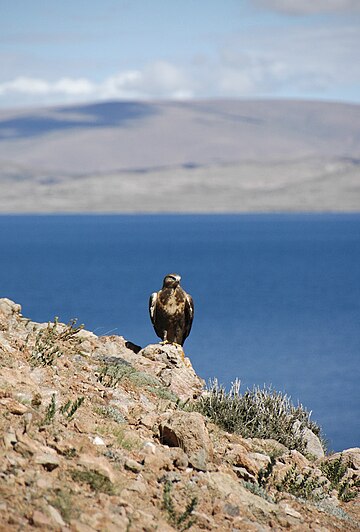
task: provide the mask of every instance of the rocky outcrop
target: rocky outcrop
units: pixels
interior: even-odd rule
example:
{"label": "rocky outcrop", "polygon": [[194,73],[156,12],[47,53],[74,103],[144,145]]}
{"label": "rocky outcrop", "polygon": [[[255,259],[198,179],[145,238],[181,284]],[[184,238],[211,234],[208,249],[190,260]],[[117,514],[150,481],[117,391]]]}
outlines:
{"label": "rocky outcrop", "polygon": [[22,316],[20,306],[7,299],[0,299],[0,516],[1,530],[11,531],[39,529],[61,531],[144,531],[201,530],[345,530],[358,530],[359,504],[356,487],[360,477],[360,449],[349,449],[340,454],[326,457],[307,448],[306,456],[275,441],[246,438],[225,432],[188,406],[203,392],[203,381],[195,374],[189,359],[184,359],[181,350],[171,345],[152,345],[140,350],[120,336],[99,337],[88,331],[60,323],[38,324]]}

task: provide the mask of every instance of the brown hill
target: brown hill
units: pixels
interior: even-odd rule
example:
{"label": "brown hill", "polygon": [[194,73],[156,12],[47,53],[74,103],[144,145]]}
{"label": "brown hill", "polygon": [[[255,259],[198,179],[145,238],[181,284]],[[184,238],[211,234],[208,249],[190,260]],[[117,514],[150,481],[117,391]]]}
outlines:
{"label": "brown hill", "polygon": [[[360,144],[360,106],[334,103],[290,101],[251,101],[229,100],[221,101],[161,102],[155,103],[127,102],[108,102],[96,104],[0,113],[0,181],[3,193],[0,202],[0,212],[25,211],[159,212],[166,211],[203,211],[216,212],[258,210],[358,210],[360,204],[359,179]],[[170,205],[166,199],[174,193],[177,201]]]}
{"label": "brown hill", "polygon": [[360,449],[349,449],[340,454],[325,457],[319,441],[310,430],[302,436],[307,448],[301,452],[274,439],[245,438],[237,431],[229,433],[220,428],[221,415],[216,425],[194,408],[201,400],[209,404],[209,392],[203,392],[203,381],[194,373],[189,359],[183,360],[176,347],[155,345],[140,350],[119,336],[101,337],[70,324],[53,323],[39,324],[22,317],[20,306],[7,299],[0,299],[0,530],[46,530],[83,532],[104,531],[122,532],[190,530],[196,531],[319,530],[353,531],[359,529],[359,505]]}

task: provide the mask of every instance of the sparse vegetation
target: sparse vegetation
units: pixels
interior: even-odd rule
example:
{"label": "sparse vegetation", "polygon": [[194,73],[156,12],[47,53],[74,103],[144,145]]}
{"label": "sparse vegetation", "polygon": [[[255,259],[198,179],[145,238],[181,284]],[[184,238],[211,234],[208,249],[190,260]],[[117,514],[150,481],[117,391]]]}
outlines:
{"label": "sparse vegetation", "polygon": [[50,500],[51,505],[55,507],[60,513],[62,517],[67,523],[78,514],[78,511],[75,509],[72,494],[70,490],[65,488],[55,490],[55,496],[52,498]]}
{"label": "sparse vegetation", "polygon": [[261,485],[255,484],[254,483],[242,480],[242,483],[246,489],[247,489],[252,493],[256,495],[261,497],[269,502],[273,503],[274,501],[273,499]]}
{"label": "sparse vegetation", "polygon": [[114,494],[114,488],[110,480],[104,475],[96,471],[78,470],[71,470],[70,474],[73,480],[81,483],[88,484],[92,491],[105,493],[110,495]]}
{"label": "sparse vegetation", "polygon": [[85,399],[85,397],[79,397],[74,401],[68,401],[59,409],[61,414],[62,414],[69,420],[71,420],[78,409],[81,405]]}
{"label": "sparse vegetation", "polygon": [[74,415],[85,399],[85,397],[78,397],[75,401],[68,400],[64,405],[57,409],[56,406],[56,399],[55,394],[52,394],[51,400],[48,406],[47,406],[44,419],[43,424],[46,425],[50,424],[54,419],[57,411],[61,413],[68,421],[72,420]]}
{"label": "sparse vegetation", "polygon": [[44,421],[44,425],[48,425],[49,424],[53,421],[56,411],[56,403],[55,394],[52,394],[51,401],[48,406],[46,410]]}
{"label": "sparse vegetation", "polygon": [[115,364],[107,364],[98,369],[98,381],[107,387],[116,387],[122,380],[127,381],[134,385],[137,388],[145,389],[160,398],[173,402],[177,402],[179,399],[174,393],[164,387],[160,381],[154,377],[144,372],[136,370],[135,368],[130,365],[119,362]]}
{"label": "sparse vegetation", "polygon": [[260,469],[257,478],[258,483],[261,488],[265,488],[271,475],[273,471],[274,466],[277,460],[273,457],[271,457],[270,461],[265,469]]}
{"label": "sparse vegetation", "polygon": [[142,444],[140,439],[134,435],[130,435],[126,430],[126,425],[124,424],[116,426],[112,424],[106,424],[98,428],[98,433],[103,436],[108,436],[115,437],[117,445],[121,447],[126,450],[132,451],[133,450],[139,450]]}
{"label": "sparse vegetation", "polygon": [[94,408],[94,412],[100,415],[105,418],[111,419],[115,421],[120,424],[121,423],[125,423],[125,419],[118,409],[112,406],[108,405],[109,406],[95,406]]}
{"label": "sparse vegetation", "polygon": [[[36,334],[33,347],[31,350],[30,361],[33,366],[43,365],[42,366],[52,365],[56,359],[64,352],[68,353],[71,352],[75,354],[81,352],[79,346],[83,339],[76,337],[79,331],[83,329],[84,325],[76,326],[77,319],[72,319],[64,328],[59,328],[59,322],[56,316],[53,323],[49,322],[47,327],[40,329]],[[26,345],[30,345],[31,333],[27,336]]]}
{"label": "sparse vegetation", "polygon": [[338,492],[338,496],[340,500],[347,502],[353,499],[357,496],[357,492],[355,488],[360,487],[360,480],[354,482],[344,478],[348,467],[348,463],[345,463],[341,453],[340,456],[334,460],[323,462],[320,466],[320,468],[330,483],[330,489],[336,489]]}
{"label": "sparse vegetation", "polygon": [[302,499],[318,501],[324,498],[328,491],[326,486],[327,482],[319,479],[318,477],[314,476],[311,470],[303,473],[299,472],[295,464],[287,471],[287,472],[281,482],[276,485],[277,490],[280,492],[284,491]]}
{"label": "sparse vegetation", "polygon": [[193,512],[197,505],[197,498],[193,497],[186,506],[184,512],[178,513],[175,508],[171,492],[172,490],[172,483],[169,481],[167,481],[164,486],[163,497],[163,507],[167,514],[167,519],[170,524],[175,528],[181,532],[189,529],[195,522],[195,518],[191,517]]}
{"label": "sparse vegetation", "polygon": [[172,391],[167,389],[163,387],[159,387],[149,386],[147,388],[150,392],[155,394],[158,398],[166,400],[175,403],[179,401],[179,398]]}
{"label": "sparse vegetation", "polygon": [[251,390],[246,390],[244,394],[240,394],[240,381],[236,379],[229,392],[215,380],[209,384],[207,392],[191,405],[192,409],[200,412],[226,431],[236,433],[249,438],[272,438],[283,444],[290,449],[296,449],[303,453],[305,447],[305,443],[302,436],[301,430],[293,431],[295,421],[300,421],[300,428],[309,427],[316,435],[320,435],[320,428],[310,418],[310,414],[301,404],[294,406],[288,396],[272,389],[255,387]]}

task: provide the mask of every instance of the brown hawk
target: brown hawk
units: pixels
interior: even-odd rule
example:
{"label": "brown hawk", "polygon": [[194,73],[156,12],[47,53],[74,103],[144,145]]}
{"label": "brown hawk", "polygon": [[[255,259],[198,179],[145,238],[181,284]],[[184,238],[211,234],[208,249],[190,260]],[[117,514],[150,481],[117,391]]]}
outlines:
{"label": "brown hawk", "polygon": [[190,333],[192,325],[194,313],[194,306],[192,297],[184,291],[180,285],[181,276],[177,274],[169,274],[164,277],[163,285],[161,290],[152,294],[149,301],[149,309],[151,320],[157,335],[164,343],[172,343],[182,346]]}

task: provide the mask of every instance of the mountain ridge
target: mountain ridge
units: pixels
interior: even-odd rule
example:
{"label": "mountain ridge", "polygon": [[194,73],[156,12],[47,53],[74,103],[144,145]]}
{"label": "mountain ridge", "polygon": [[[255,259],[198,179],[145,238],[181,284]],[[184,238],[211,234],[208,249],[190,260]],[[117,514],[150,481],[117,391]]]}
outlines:
{"label": "mountain ridge", "polygon": [[[360,105],[339,103],[274,100],[212,100],[177,102],[108,102],[12,112],[0,112],[0,182],[5,194],[0,203],[0,212],[166,212],[170,210],[167,201],[168,192],[177,196],[176,212],[191,212],[197,205],[198,212],[240,212],[258,210],[301,210],[302,201],[296,199],[297,194],[305,198],[308,210],[358,210],[360,202],[359,170],[357,162],[360,158]],[[279,165],[287,191],[276,185]],[[257,193],[248,196],[249,183],[263,181],[263,186],[252,187]],[[297,173],[296,187],[289,176]],[[337,167],[338,179],[328,165]],[[218,206],[216,196],[226,194]],[[67,207],[66,198],[72,198]],[[79,179],[84,179],[82,188]]]}

